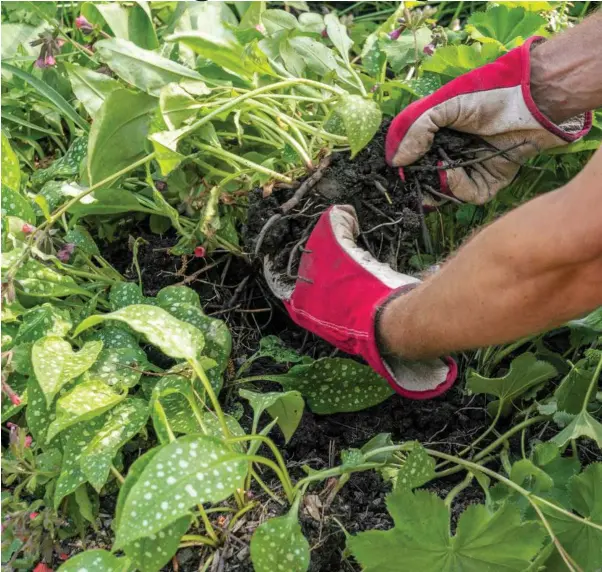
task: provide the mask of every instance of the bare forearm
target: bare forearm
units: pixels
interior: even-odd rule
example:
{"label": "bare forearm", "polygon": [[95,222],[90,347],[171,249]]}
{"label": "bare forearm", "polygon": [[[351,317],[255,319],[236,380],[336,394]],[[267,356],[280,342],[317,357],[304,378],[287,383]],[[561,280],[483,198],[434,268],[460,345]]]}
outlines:
{"label": "bare forearm", "polygon": [[412,291],[391,302],[382,313],[379,325],[379,333],[388,351],[411,359],[419,359],[442,355],[446,352],[508,342],[528,334],[548,329],[580,315],[602,304],[602,234],[600,230],[602,214],[598,182],[602,176],[602,156],[599,151],[586,170],[566,187],[533,200],[505,216],[482,231],[469,242],[435,275]]}
{"label": "bare forearm", "polygon": [[598,57],[597,48],[602,37],[602,13],[597,13],[569,31],[560,34],[534,48],[531,54],[531,86],[533,97],[541,111],[553,121],[559,123],[582,113],[602,106],[602,58]]}

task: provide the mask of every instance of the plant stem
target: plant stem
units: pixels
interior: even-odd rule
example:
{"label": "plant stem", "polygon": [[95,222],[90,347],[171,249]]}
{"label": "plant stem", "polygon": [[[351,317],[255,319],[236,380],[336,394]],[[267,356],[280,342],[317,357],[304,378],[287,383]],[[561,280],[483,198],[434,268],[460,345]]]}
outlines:
{"label": "plant stem", "polygon": [[587,392],[585,396],[582,408],[582,412],[586,411],[587,406],[591,398],[593,392],[600,378],[602,371],[602,356],[599,361],[595,371],[592,377],[592,380],[590,384]]}
{"label": "plant stem", "polygon": [[125,479],[118,470],[113,464],[110,464],[110,469],[112,473],[120,484],[122,486],[125,481]]}
{"label": "plant stem", "polygon": [[157,399],[153,405],[157,411],[159,416],[164,423],[168,434],[169,441],[172,442],[176,440],[175,436],[168,421],[166,413],[162,405],[158,399]]}
{"label": "plant stem", "polygon": [[215,541],[211,539],[204,536],[198,535],[184,535],[181,539],[181,543],[188,543],[184,546],[192,546],[200,544],[215,547],[216,545]]}
{"label": "plant stem", "polygon": [[464,480],[459,483],[454,487],[450,491],[446,497],[444,501],[445,507],[446,505],[449,509],[454,499],[459,493],[470,485],[474,477],[475,476],[471,473],[469,471]]}
{"label": "plant stem", "polygon": [[269,497],[280,505],[286,504],[274,494],[268,486],[259,476],[254,469],[251,469],[250,474]]}
{"label": "plant stem", "polygon": [[241,455],[240,459],[244,459],[248,461],[266,465],[275,472],[282,484],[289,503],[292,503],[294,499],[296,487],[292,488],[287,474],[283,474],[278,465],[269,459],[258,455]]}
{"label": "plant stem", "polygon": [[197,507],[199,511],[199,514],[204,523],[205,529],[210,538],[216,543],[218,542],[218,538],[216,533],[213,527],[203,506],[199,503]]}

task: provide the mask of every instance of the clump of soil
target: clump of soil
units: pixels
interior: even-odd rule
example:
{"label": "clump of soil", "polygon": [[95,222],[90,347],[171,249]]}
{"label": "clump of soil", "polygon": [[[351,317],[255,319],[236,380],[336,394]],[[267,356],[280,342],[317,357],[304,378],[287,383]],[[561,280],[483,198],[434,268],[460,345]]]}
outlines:
{"label": "clump of soil", "polygon": [[[256,257],[270,256],[275,270],[292,280],[296,277],[302,246],[324,210],[334,204],[350,204],[354,206],[360,225],[359,243],[381,262],[387,262],[394,270],[403,271],[409,249],[402,246],[412,243],[426,229],[422,205],[423,195],[438,191],[440,186],[437,166],[442,160],[453,162],[462,161],[476,148],[483,149],[484,142],[473,136],[445,129],[438,132],[431,150],[419,161],[405,172],[405,181],[400,178],[398,169],[389,167],[385,160],[384,142],[389,123],[385,122],[370,144],[352,161],[346,153],[336,153],[322,162],[315,172],[300,182],[298,186],[290,189],[278,189],[265,198],[261,188],[251,192],[247,223],[242,232],[248,250]],[[291,209],[290,202],[303,186],[310,186],[299,202]]]}

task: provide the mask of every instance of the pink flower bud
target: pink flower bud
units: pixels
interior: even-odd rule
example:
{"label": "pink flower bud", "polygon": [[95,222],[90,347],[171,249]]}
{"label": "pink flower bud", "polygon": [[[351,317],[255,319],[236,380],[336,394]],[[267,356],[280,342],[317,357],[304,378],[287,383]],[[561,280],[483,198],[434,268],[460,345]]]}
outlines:
{"label": "pink flower bud", "polygon": [[57,258],[62,262],[68,262],[75,248],[75,244],[71,243],[66,243],[57,253]]}
{"label": "pink flower bud", "polygon": [[197,246],[194,250],[194,257],[197,258],[204,258],[206,254],[206,250],[205,247],[201,246]]}
{"label": "pink flower bud", "polygon": [[75,25],[84,35],[88,35],[92,33],[94,29],[93,25],[83,16],[81,15],[75,19]]}
{"label": "pink flower bud", "polygon": [[50,67],[55,65],[56,63],[56,61],[53,55],[50,54],[46,56],[45,60],[44,60],[47,67]]}
{"label": "pink flower bud", "polygon": [[36,565],[32,572],[53,572],[53,569],[49,567],[44,563],[41,562]]}
{"label": "pink flower bud", "polygon": [[429,56],[431,56],[434,54],[435,50],[435,45],[431,43],[430,43],[423,48],[423,53]]}
{"label": "pink flower bud", "polygon": [[35,231],[35,227],[32,225],[28,223],[26,223],[22,225],[21,231],[25,234],[30,234]]}
{"label": "pink flower bud", "polygon": [[31,512],[29,515],[30,520],[34,520],[40,514],[37,512]]}
{"label": "pink flower bud", "polygon": [[67,41],[61,38],[58,38],[55,43],[58,49],[61,49],[65,44],[66,42]]}
{"label": "pink flower bud", "polygon": [[34,66],[41,69],[43,69],[47,67],[47,65],[45,59],[45,58],[40,57],[35,61]]}
{"label": "pink flower bud", "polygon": [[7,422],[6,424],[8,428],[12,430],[13,429],[17,429],[18,427],[15,423],[11,422]]}
{"label": "pink flower bud", "polygon": [[325,27],[321,32],[321,37],[325,38],[328,37],[327,29]]}
{"label": "pink flower bud", "polygon": [[25,437],[24,444],[25,448],[30,448],[31,445],[33,440],[32,436],[29,436],[29,435]]}
{"label": "pink flower bud", "polygon": [[397,40],[400,36],[403,29],[403,27],[399,27],[388,34],[390,40]]}
{"label": "pink flower bud", "polygon": [[15,393],[11,393],[9,397],[10,397],[11,402],[14,406],[18,406],[21,404],[21,400],[19,396]]}

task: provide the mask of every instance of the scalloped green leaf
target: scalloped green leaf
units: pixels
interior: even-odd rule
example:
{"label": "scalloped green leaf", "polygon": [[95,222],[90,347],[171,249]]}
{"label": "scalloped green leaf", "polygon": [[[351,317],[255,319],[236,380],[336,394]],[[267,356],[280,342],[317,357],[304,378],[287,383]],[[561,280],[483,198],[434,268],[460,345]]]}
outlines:
{"label": "scalloped green leaf", "polygon": [[336,107],[336,112],[342,119],[345,126],[345,130],[351,150],[351,158],[355,157],[359,151],[365,147],[372,139],[378,130],[382,120],[382,114],[378,105],[372,100],[365,99],[358,95],[346,95],[341,98],[340,102]]}
{"label": "scalloped green leaf", "polygon": [[[587,437],[595,441],[600,449],[602,446],[602,424],[593,417],[589,412],[584,409],[578,415],[566,414],[570,421],[563,430],[550,440],[555,443],[560,447],[564,447],[567,443],[573,439],[577,439],[581,437]],[[554,417],[555,421],[558,415],[557,413]]]}
{"label": "scalloped green leaf", "polygon": [[309,544],[302,532],[296,516],[292,510],[288,515],[269,519],[257,527],[251,539],[250,549],[253,566],[256,572],[273,572],[280,569],[290,572],[305,572],[309,569],[310,557]]}
{"label": "scalloped green leaf", "polygon": [[15,339],[15,344],[19,343],[34,342],[45,336],[56,336],[61,337],[67,335],[72,326],[68,311],[60,309],[49,303],[42,304],[26,310],[22,316],[22,323],[20,326]]}
{"label": "scalloped green leaf", "polygon": [[144,427],[149,416],[149,408],[145,401],[135,398],[128,398],[111,410],[104,424],[83,451],[80,460],[81,469],[92,486],[99,492],[107,481],[113,459],[120,448],[137,434]]}
{"label": "scalloped green leaf", "polygon": [[60,566],[57,572],[129,572],[131,564],[128,558],[120,558],[105,550],[97,549],[95,550],[88,550],[76,555],[68,560]]}
{"label": "scalloped green leaf", "polygon": [[427,59],[422,63],[421,68],[423,72],[431,72],[451,77],[457,77],[474,69],[484,65],[496,59],[500,54],[500,48],[495,44],[486,44],[480,47],[477,43],[472,45],[451,45],[439,47],[433,56]]}
{"label": "scalloped green leaf", "polygon": [[13,216],[32,224],[36,222],[36,216],[32,207],[28,200],[15,190],[3,183],[1,184],[1,214],[4,216]]}
{"label": "scalloped green leaf", "polygon": [[259,420],[263,412],[267,410],[270,416],[275,419],[285,438],[285,443],[288,443],[298,426],[304,411],[304,401],[300,392],[296,391],[259,393],[246,390],[239,390],[240,396],[248,400],[254,412],[253,428],[255,433]]}
{"label": "scalloped green leaf", "polygon": [[189,435],[180,438],[162,448],[147,465],[127,496],[119,522],[115,547],[120,548],[140,538],[156,534],[170,524],[188,514],[191,507],[204,502],[219,502],[227,498],[241,486],[248,469],[248,462],[217,438],[200,435]]}
{"label": "scalloped green leaf", "polygon": [[[20,190],[21,173],[17,156],[3,131],[1,134],[1,183],[16,192]],[[4,199],[2,199],[2,208],[4,211]]]}
{"label": "scalloped green leaf", "polygon": [[47,443],[59,433],[77,423],[83,422],[100,415],[112,408],[124,399],[126,394],[117,392],[100,380],[90,380],[77,385],[69,392],[58,398],[56,405],[56,418],[50,425],[47,436]]}
{"label": "scalloped green leaf", "polygon": [[486,11],[475,11],[467,21],[466,29],[474,40],[484,43],[492,42],[501,44],[509,48],[515,47],[531,36],[540,34],[547,25],[547,20],[535,12],[527,11],[522,7],[508,7],[502,4],[491,8]]}
{"label": "scalloped green leaf", "polygon": [[197,359],[200,355],[204,345],[203,334],[196,328],[175,318],[168,312],[158,307],[138,304],[134,304],[111,313],[91,316],[79,324],[74,333],[74,338],[91,327],[109,320],[115,320],[125,323],[136,331],[144,335],[150,343],[157,346],[167,355],[174,358],[189,359]]}
{"label": "scalloped green leaf", "polygon": [[86,342],[79,352],[74,352],[70,344],[61,338],[54,336],[48,336],[36,341],[32,349],[32,361],[35,374],[37,379],[49,405],[60,390],[68,382],[88,370],[96,360],[102,348],[102,342]]}

